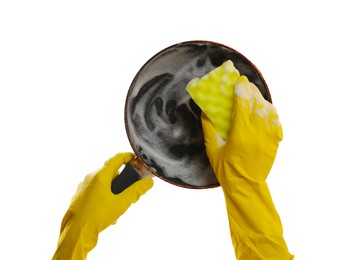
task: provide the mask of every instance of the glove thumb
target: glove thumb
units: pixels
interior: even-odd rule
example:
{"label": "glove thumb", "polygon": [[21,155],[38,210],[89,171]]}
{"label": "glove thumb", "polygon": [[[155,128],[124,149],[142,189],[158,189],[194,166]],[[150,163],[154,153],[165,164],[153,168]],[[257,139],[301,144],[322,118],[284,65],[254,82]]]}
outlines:
{"label": "glove thumb", "polygon": [[124,164],[128,163],[129,162],[133,159],[135,155],[132,153],[127,152],[123,153],[119,153],[112,157],[107,161],[105,162],[104,167],[100,170],[104,172],[102,175],[104,180],[107,185],[109,183],[117,176],[119,168]]}
{"label": "glove thumb", "polygon": [[218,148],[217,137],[217,133],[215,128],[213,124],[209,118],[202,112],[201,115],[201,120],[204,137],[206,150],[207,155],[211,161]]}

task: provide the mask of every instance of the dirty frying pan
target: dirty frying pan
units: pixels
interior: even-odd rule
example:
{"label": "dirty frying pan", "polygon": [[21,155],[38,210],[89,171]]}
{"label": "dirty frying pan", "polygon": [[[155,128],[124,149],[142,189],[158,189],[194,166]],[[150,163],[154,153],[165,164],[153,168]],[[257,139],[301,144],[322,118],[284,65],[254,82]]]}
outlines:
{"label": "dirty frying pan", "polygon": [[139,71],[130,85],[125,104],[125,126],[129,141],[136,156],[113,181],[111,188],[113,193],[118,194],[133,183],[148,174],[152,174],[172,184],[182,187],[196,189],[210,188],[220,186],[211,167],[205,151],[204,140],[200,119],[201,110],[193,101],[185,89],[188,82],[195,77],[201,77],[230,59],[241,74],[247,76],[250,82],[254,83],[267,101],[271,102],[270,92],[260,72],[245,56],[233,49],[218,43],[207,41],[189,41],[173,45],[161,51],[148,60]]}

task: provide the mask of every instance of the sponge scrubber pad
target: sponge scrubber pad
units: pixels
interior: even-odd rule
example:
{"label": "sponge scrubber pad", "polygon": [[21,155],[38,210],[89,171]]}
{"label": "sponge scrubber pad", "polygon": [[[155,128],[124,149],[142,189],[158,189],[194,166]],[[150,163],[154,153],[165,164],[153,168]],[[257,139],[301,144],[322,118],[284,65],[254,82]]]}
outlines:
{"label": "sponge scrubber pad", "polygon": [[241,76],[239,72],[235,67],[231,60],[228,60],[218,67],[214,69],[207,74],[200,78],[194,78],[187,84],[186,89],[194,101],[212,122],[215,127],[217,132],[223,140],[227,141],[229,135],[233,113],[233,97],[235,93],[235,85],[247,82],[249,81],[245,76]]}

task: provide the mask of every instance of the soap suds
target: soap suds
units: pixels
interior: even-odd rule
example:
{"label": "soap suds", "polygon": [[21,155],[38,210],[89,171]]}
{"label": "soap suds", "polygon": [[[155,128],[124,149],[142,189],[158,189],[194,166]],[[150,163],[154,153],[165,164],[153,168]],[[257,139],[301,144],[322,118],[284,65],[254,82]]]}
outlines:
{"label": "soap suds", "polygon": [[269,102],[263,98],[259,90],[253,83],[249,82],[243,82],[239,84],[236,84],[235,89],[235,95],[240,98],[249,102],[250,114],[253,114],[261,118],[265,118],[268,123],[276,124],[280,124],[276,108]]}
{"label": "soap suds", "polygon": [[[201,130],[200,115],[201,112],[185,90],[186,83],[197,75],[201,76],[207,73],[213,67],[203,55],[191,59],[173,73],[166,72],[159,75],[155,75],[142,85],[135,85],[131,96],[128,96],[128,106],[127,113],[128,131],[137,151],[151,169],[161,175],[175,180],[179,180],[185,184],[196,186],[203,186],[214,185],[218,183],[206,155],[205,151],[203,135]],[[195,66],[197,60],[201,60],[205,58],[205,65],[202,67]]]}
{"label": "soap suds", "polygon": [[201,77],[228,60],[232,60],[241,73],[247,75],[261,90],[264,95],[270,98],[265,83],[251,63],[238,53],[224,46],[207,42],[191,43],[187,42],[165,50],[158,54],[146,63],[141,69],[132,82],[127,98],[125,110],[127,132],[133,149],[141,158],[156,174],[172,181],[177,184],[206,187],[219,185],[206,154],[200,119],[201,110],[193,101],[185,89],[188,82],[197,77]]}

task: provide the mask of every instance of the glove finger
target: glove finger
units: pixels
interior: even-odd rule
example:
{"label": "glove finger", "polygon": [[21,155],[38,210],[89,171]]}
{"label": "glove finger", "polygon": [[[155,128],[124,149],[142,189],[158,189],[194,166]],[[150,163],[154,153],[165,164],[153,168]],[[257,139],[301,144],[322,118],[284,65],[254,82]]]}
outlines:
{"label": "glove finger", "polygon": [[121,196],[121,199],[123,199],[129,202],[130,203],[134,203],[144,194],[150,189],[153,187],[154,182],[152,178],[144,178],[137,181],[123,191],[118,195],[115,196]]}
{"label": "glove finger", "polygon": [[201,113],[201,120],[204,137],[206,150],[207,155],[211,160],[217,148],[217,140],[216,136],[217,134],[216,130],[214,126],[208,117],[203,113]]}
{"label": "glove finger", "polygon": [[110,182],[117,176],[119,168],[124,164],[125,164],[131,161],[135,156],[133,153],[127,152],[125,153],[119,153],[112,157],[107,161],[105,162],[104,166],[101,171],[103,172],[103,177],[106,181]]}
{"label": "glove finger", "polygon": [[231,151],[231,150],[234,145],[235,138],[237,139],[244,135],[245,131],[249,126],[250,118],[250,102],[242,97],[235,95],[234,98],[233,116],[232,118],[230,130],[227,142],[224,147],[225,151]]}
{"label": "glove finger", "polygon": [[279,116],[275,107],[271,104],[272,108],[269,114],[268,125],[269,123],[270,131],[273,131],[279,141],[281,141],[283,138],[283,134],[282,127],[281,123],[279,119]]}
{"label": "glove finger", "polygon": [[262,106],[262,108],[265,101],[259,90],[253,83],[247,82],[245,83],[237,84],[235,87],[235,92],[234,101],[235,105],[234,109],[238,110],[235,112],[242,112],[244,118],[248,118],[254,114],[257,107]]}

